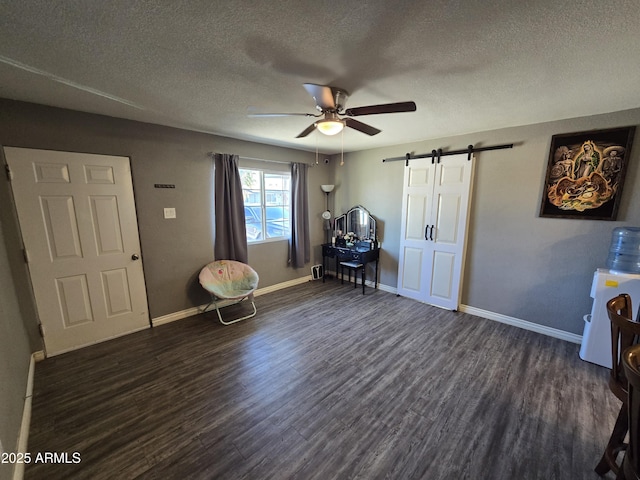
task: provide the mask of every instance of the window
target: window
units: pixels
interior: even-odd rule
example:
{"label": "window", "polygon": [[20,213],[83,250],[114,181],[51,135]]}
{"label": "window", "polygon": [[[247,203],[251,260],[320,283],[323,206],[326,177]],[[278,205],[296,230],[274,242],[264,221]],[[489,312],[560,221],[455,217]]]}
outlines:
{"label": "window", "polygon": [[278,239],[288,238],[290,233],[290,187],[291,179],[289,173],[279,172],[271,172],[254,169],[244,169],[239,169],[242,184],[247,238],[248,243]]}

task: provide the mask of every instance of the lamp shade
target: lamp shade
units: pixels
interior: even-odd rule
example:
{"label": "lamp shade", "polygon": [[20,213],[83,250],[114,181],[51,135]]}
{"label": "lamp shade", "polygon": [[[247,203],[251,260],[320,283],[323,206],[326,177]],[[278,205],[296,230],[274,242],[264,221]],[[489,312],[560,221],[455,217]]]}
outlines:
{"label": "lamp shade", "polygon": [[344,123],[339,120],[333,120],[330,119],[326,120],[321,120],[316,123],[316,128],[322,133],[329,136],[334,135],[342,131],[344,127]]}
{"label": "lamp shade", "polygon": [[321,188],[323,192],[328,193],[332,192],[334,190],[335,186],[336,185],[332,185],[324,184],[326,185],[321,185]]}

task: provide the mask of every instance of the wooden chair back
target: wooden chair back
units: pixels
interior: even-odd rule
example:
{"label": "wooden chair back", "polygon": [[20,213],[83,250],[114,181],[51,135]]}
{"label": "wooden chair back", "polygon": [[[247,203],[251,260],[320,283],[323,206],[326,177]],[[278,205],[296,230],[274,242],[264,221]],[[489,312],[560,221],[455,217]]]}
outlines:
{"label": "wooden chair back", "polygon": [[635,345],[623,351],[623,366],[628,383],[628,409],[629,443],[625,453],[622,469],[624,472],[623,478],[627,480],[635,480],[639,478],[640,468],[640,345]]}
{"label": "wooden chair back", "polygon": [[607,310],[611,325],[611,337],[612,367],[609,382],[610,389],[621,401],[626,402],[627,396],[627,380],[622,363],[623,359],[622,354],[626,349],[637,343],[640,336],[640,323],[636,322],[632,320],[632,306],[631,297],[627,294],[623,293],[611,299],[607,303]]}

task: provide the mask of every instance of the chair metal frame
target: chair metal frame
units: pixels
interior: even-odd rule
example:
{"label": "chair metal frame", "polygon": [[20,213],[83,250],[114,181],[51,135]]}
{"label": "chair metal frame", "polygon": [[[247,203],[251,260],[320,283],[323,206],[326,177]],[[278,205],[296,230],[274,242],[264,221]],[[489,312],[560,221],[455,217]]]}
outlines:
{"label": "chair metal frame", "polygon": [[[222,299],[209,292],[211,296],[211,300],[207,306],[202,309],[200,313],[206,313],[211,305],[214,305],[218,318],[221,323],[225,325],[229,325],[251,318],[255,316],[257,312],[254,299],[252,294],[234,302],[219,306],[219,302],[226,302],[230,299]],[[249,314],[245,316],[240,317],[230,321],[223,320],[220,310],[222,308],[239,304],[249,298],[253,311]]]}
{"label": "chair metal frame", "polygon": [[[229,325],[254,317],[257,311],[254,299],[254,295],[259,279],[257,273],[248,265],[241,262],[226,260],[220,260],[205,265],[200,272],[199,279],[202,286],[211,295],[211,301],[204,308],[200,310],[200,313],[206,313],[211,305],[214,305],[219,321],[224,325]],[[249,291],[244,291],[237,295],[221,296],[219,292],[212,291],[209,283],[205,281],[209,273],[206,269],[218,268],[224,266],[233,266],[236,264],[244,269],[249,271],[255,278],[255,286]],[[252,309],[251,313],[232,320],[225,321],[222,316],[220,309],[225,307],[239,304],[247,299],[251,302]]]}

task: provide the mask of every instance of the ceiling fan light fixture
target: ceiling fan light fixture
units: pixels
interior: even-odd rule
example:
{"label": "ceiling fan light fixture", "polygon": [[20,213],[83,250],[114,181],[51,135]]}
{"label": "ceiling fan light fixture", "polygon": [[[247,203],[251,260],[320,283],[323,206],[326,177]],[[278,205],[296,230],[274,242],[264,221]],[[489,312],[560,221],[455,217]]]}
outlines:
{"label": "ceiling fan light fixture", "polygon": [[343,130],[344,126],[344,122],[340,120],[327,119],[321,120],[316,123],[316,127],[322,134],[330,136],[335,135],[339,133]]}

